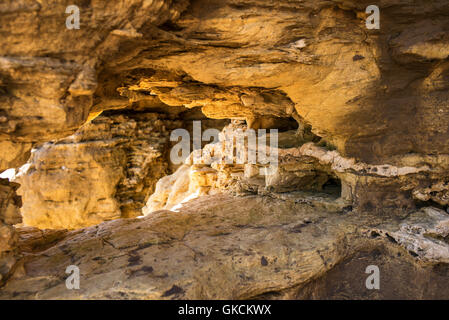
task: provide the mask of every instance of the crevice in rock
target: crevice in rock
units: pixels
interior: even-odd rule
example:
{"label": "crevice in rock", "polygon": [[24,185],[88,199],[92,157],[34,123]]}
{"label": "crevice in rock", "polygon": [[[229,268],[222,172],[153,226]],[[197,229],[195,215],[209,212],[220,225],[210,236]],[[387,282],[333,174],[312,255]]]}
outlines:
{"label": "crevice in rock", "polygon": [[446,206],[448,205],[443,205],[435,201],[431,200],[424,201],[418,200],[414,200],[415,205],[417,209],[425,208],[426,207],[433,207],[446,211],[448,207]]}
{"label": "crevice in rock", "polygon": [[335,177],[331,177],[322,187],[324,193],[327,193],[336,196],[340,197],[342,192],[342,187],[341,180]]}

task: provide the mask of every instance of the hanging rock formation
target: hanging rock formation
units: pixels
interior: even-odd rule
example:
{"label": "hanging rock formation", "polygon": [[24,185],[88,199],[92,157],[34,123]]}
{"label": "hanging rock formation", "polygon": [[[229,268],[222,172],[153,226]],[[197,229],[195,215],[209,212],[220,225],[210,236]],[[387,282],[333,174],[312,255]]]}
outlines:
{"label": "hanging rock formation", "polygon": [[[237,194],[253,193],[262,194],[289,192],[300,190],[307,191],[322,191],[327,188],[330,193],[336,193],[349,206],[357,211],[381,214],[404,215],[431,200],[443,207],[447,206],[448,184],[440,181],[449,181],[449,157],[445,155],[420,157],[414,156],[405,157],[399,162],[400,166],[388,165],[374,165],[362,162],[352,158],[342,157],[337,150],[330,150],[317,144],[300,139],[295,131],[277,132],[276,147],[269,144],[272,138],[269,133],[262,137],[265,143],[250,144],[251,131],[240,125],[230,124],[221,132],[218,143],[206,145],[203,149],[194,151],[181,167],[173,175],[162,178],[157,184],[155,192],[150,198],[144,210],[144,215],[156,210],[169,209],[184,201],[201,195],[227,191]],[[270,161],[250,163],[252,151],[254,160],[260,159],[260,150],[256,148],[261,145],[264,147],[264,156],[276,155],[275,167]],[[261,139],[256,134],[252,131],[253,139]]]}
{"label": "hanging rock formation", "polygon": [[[381,0],[376,3],[380,10],[380,29],[366,28],[368,0],[163,0],[57,1],[4,0],[0,5],[0,172],[14,167],[18,173],[15,182],[0,180],[0,298],[421,298],[449,298],[448,292],[449,118],[449,6],[448,0]],[[237,132],[243,133],[250,129],[278,129],[278,145],[265,144],[279,155],[277,166],[272,168],[265,163],[222,163],[224,142]],[[176,128],[190,129],[193,120],[203,120],[202,127],[222,130],[218,143],[202,142],[203,151],[195,150],[181,166],[170,161],[170,134]],[[383,271],[384,291],[367,291],[364,285],[365,267],[376,262]],[[77,264],[81,269],[83,288],[78,292],[65,290],[64,271],[68,264]],[[65,23],[69,4],[80,8],[80,29],[68,29]],[[236,144],[234,151],[247,151],[245,144]],[[144,219],[132,218],[144,213]]]}

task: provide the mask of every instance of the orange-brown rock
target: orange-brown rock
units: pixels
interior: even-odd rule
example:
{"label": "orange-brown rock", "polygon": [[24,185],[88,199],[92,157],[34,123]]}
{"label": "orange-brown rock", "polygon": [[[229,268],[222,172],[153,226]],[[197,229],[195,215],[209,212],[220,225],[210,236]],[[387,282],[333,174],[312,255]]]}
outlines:
{"label": "orange-brown rock", "polygon": [[[181,127],[192,127],[191,121],[178,119],[170,119],[167,115],[141,111],[135,114],[114,112],[100,116],[86,124],[73,135],[66,138],[44,144],[33,151],[29,162],[20,169],[14,180],[22,185],[18,192],[22,196],[24,204],[21,210],[24,225],[47,229],[76,229],[123,217],[135,217],[142,214],[141,210],[152,193],[158,180],[171,172],[175,166],[169,160],[169,149],[174,142],[170,141],[171,130]],[[202,126],[223,126],[222,121],[212,120],[205,120]]]}
{"label": "orange-brown rock", "polygon": [[[328,195],[296,192],[277,198],[255,196],[237,197],[217,195],[191,201],[176,213],[166,210],[158,211],[142,219],[122,219],[71,232],[43,233],[47,240],[37,243],[34,236],[35,230],[21,230],[20,246],[24,255],[15,272],[0,292],[0,299],[167,299],[334,298],[356,297],[361,299],[380,298],[449,298],[447,279],[449,270],[443,262],[449,260],[449,243],[434,237],[448,235],[449,215],[437,209],[423,208],[404,220],[386,219],[347,212]],[[365,285],[366,267],[374,264],[381,268],[381,290],[368,290]],[[70,265],[77,265],[80,271],[80,290],[69,290],[66,286],[66,268]]]}
{"label": "orange-brown rock", "polygon": [[[0,171],[19,167],[24,225],[79,231],[24,229],[16,232],[20,202],[16,194],[17,185],[0,179],[0,298],[447,298],[448,263],[449,143],[449,5],[447,0],[383,0],[376,3],[380,10],[380,29],[366,28],[368,0],[92,0],[80,2],[80,29],[66,29],[68,0],[43,1],[7,0],[0,2]],[[279,129],[278,165],[222,163],[224,141],[238,129]],[[195,151],[180,168],[168,160],[170,132],[176,128],[190,129],[191,121],[206,119],[234,120],[221,133],[222,140]],[[362,269],[375,261],[384,269],[385,291],[365,292]],[[66,291],[63,273],[68,263],[80,265],[84,286],[80,292]],[[143,206],[144,219],[123,219],[140,215]],[[242,144],[233,151],[246,149]]]}
{"label": "orange-brown rock", "polygon": [[22,219],[19,210],[21,206],[21,198],[17,196],[16,191],[19,186],[18,184],[9,182],[5,179],[0,179],[0,285],[4,283],[14,266],[17,259],[17,252],[16,247],[18,238],[13,225],[20,223]]}

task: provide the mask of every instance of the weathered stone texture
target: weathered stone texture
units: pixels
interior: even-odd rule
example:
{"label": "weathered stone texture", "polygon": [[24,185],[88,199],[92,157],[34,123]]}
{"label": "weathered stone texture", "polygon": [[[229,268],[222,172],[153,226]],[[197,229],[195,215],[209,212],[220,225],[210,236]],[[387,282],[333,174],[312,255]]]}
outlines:
{"label": "weathered stone texture", "polygon": [[[25,203],[21,210],[24,224],[45,229],[70,229],[79,228],[122,217],[135,217],[142,214],[141,210],[152,193],[158,180],[171,172],[175,166],[169,162],[169,151],[174,142],[170,141],[170,132],[181,127],[192,127],[191,121],[176,119],[170,119],[167,115],[149,112],[127,113],[113,112],[98,117],[86,124],[73,135],[63,139],[47,143],[35,149],[29,162],[20,169],[15,179],[21,186],[19,191]],[[215,125],[220,128],[222,121],[205,120],[202,127]]]}
{"label": "weathered stone texture", "polygon": [[6,279],[9,275],[17,259],[17,252],[16,247],[18,238],[13,225],[21,222],[22,219],[19,210],[21,206],[21,198],[15,193],[19,185],[15,183],[11,183],[4,179],[0,179],[0,284],[3,284]]}
{"label": "weathered stone texture", "polygon": [[[47,228],[86,228],[75,231],[20,229],[20,243],[14,225],[19,223],[17,185],[0,179],[0,282],[7,282],[0,292],[2,298],[367,298],[447,298],[448,255],[447,208],[449,201],[449,6],[448,0],[380,0],[380,29],[367,29],[365,8],[373,3],[368,0],[89,0],[80,2],[81,29],[72,31],[65,27],[67,0],[46,1],[10,0],[0,2],[0,171],[24,165],[16,179],[22,186],[24,224]],[[261,174],[262,164],[222,164],[223,142],[237,130],[279,128],[279,166],[270,174]],[[170,130],[191,127],[191,121],[207,118],[233,121],[221,132],[221,140],[192,153],[183,166],[172,165],[168,159]],[[365,292],[357,270],[377,259],[384,269],[387,289],[379,293]],[[82,268],[84,288],[78,293],[66,291],[63,280],[65,267],[76,262]],[[222,128],[227,123],[204,122],[203,128]],[[144,219],[118,219],[138,216],[145,204]],[[411,284],[394,291],[402,282]]]}
{"label": "weathered stone texture", "polygon": [[[350,298],[352,293],[348,289],[352,287],[358,290],[353,297],[373,299],[373,291],[364,288],[366,277],[365,268],[372,263],[382,267],[382,290],[378,291],[377,297],[412,298],[449,298],[447,282],[449,269],[441,261],[449,258],[447,241],[438,240],[428,233],[438,229],[442,236],[447,232],[448,214],[435,209],[425,209],[414,214],[417,219],[393,220],[361,215],[345,211],[341,205],[325,206],[336,199],[323,194],[296,193],[282,199],[256,196],[234,197],[219,195],[205,197],[191,202],[176,213],[164,210],[156,212],[142,219],[124,219],[108,222],[81,230],[56,234],[46,236],[50,247],[43,241],[36,243],[33,230],[21,230],[21,245],[25,256],[15,274],[0,291],[0,298],[33,299],[57,298],[92,299],[130,298],[135,299],[214,299],[277,298]],[[67,290],[65,283],[66,267],[74,264],[80,267],[80,290]],[[431,242],[438,243],[441,250],[438,257],[424,246]],[[417,274],[431,281],[424,289],[422,279]],[[337,292],[332,287],[341,285],[347,285]],[[321,277],[330,277],[331,282],[320,281]],[[394,232],[399,228],[405,232]],[[394,243],[388,237],[394,237]]]}

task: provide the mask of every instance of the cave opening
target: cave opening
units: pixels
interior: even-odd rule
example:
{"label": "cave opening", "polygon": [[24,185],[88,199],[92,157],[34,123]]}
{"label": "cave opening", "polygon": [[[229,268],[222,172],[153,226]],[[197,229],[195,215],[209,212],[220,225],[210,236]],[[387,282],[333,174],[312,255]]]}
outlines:
{"label": "cave opening", "polygon": [[[15,273],[6,289],[0,288],[0,298],[80,298],[99,298],[236,299],[252,297],[285,298],[281,289],[318,279],[349,256],[360,262],[310,285],[310,297],[351,297],[372,298],[377,293],[367,294],[365,265],[372,264],[387,266],[380,278],[393,281],[389,297],[396,298],[395,287],[414,287],[404,297],[426,297],[425,290],[441,298],[448,270],[437,267],[442,277],[430,276],[421,266],[449,260],[449,248],[413,231],[439,232],[447,243],[448,216],[439,210],[417,209],[429,206],[447,210],[448,186],[432,184],[449,180],[448,46],[447,1],[403,0],[396,6],[380,0],[377,27],[372,29],[366,1],[216,0],[80,1],[82,23],[76,31],[67,24],[64,0],[48,6],[45,1],[8,1],[0,6],[2,27],[0,62],[0,179],[0,287],[5,276]],[[223,145],[188,138],[189,153],[180,163],[171,162],[171,151],[178,142],[170,138],[175,129],[194,137],[193,121],[201,121],[200,135],[215,128],[222,137],[239,129],[263,132],[264,148],[279,151],[279,163],[226,163],[217,161],[226,156]],[[410,248],[412,263],[391,257],[379,260],[373,244],[395,230],[402,232],[388,250],[401,246]],[[82,291],[68,291],[66,267],[77,264],[81,269]],[[278,129],[279,143],[271,145],[272,138],[270,130]],[[379,236],[367,239],[364,233],[375,227]],[[138,220],[146,206],[153,215]],[[372,254],[356,255],[366,244]],[[193,152],[204,151],[196,164]],[[427,255],[433,260],[422,263],[418,259]],[[350,289],[338,293],[340,285]]]}
{"label": "cave opening", "polygon": [[440,209],[449,213],[449,207],[448,205],[444,205],[435,201],[431,199],[425,201],[416,199],[414,199],[414,204],[417,209],[425,208],[426,207],[434,207]]}
{"label": "cave opening", "polygon": [[[341,197],[341,181],[335,176],[328,177],[329,173],[306,174],[306,178],[288,177],[291,181],[279,179],[280,187],[274,187],[262,177],[245,177],[248,173],[247,168],[230,166],[224,170],[196,164],[185,170],[185,165],[172,163],[170,152],[176,142],[169,137],[173,130],[181,128],[188,131],[190,148],[192,152],[195,121],[200,121],[202,133],[212,128],[221,132],[227,126],[249,129],[244,120],[216,119],[204,115],[199,107],[189,109],[178,107],[168,112],[166,108],[157,107],[148,109],[129,109],[106,110],[80,127],[74,134],[65,138],[41,144],[34,149],[28,162],[19,169],[9,169],[2,174],[22,185],[18,192],[24,201],[21,210],[24,222],[17,226],[31,226],[39,229],[74,230],[121,218],[136,218],[159,209],[176,210],[190,200],[210,193],[217,185],[233,192],[258,193],[265,187],[271,192],[285,192],[297,190],[308,190],[325,193],[335,198]],[[278,148],[285,150],[298,147],[307,142],[318,142],[321,138],[311,133],[311,127],[300,123],[293,117],[278,118],[268,117],[257,122],[265,130],[278,129]],[[211,146],[208,141],[201,141],[201,152]],[[239,187],[228,187],[237,180]],[[178,187],[184,179],[188,185]],[[302,124],[304,131],[297,133]],[[227,177],[228,181],[223,180],[223,172]],[[323,184],[326,175],[329,179]]]}
{"label": "cave opening", "polygon": [[342,191],[342,184],[340,179],[339,178],[334,176],[335,177],[330,177],[330,179],[323,185],[322,189],[324,193],[331,195],[337,198],[341,197]]}

